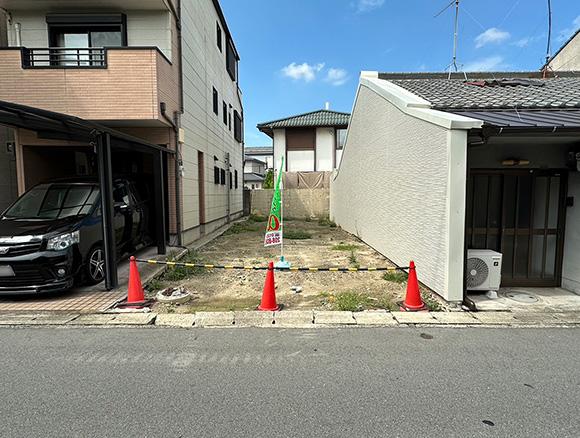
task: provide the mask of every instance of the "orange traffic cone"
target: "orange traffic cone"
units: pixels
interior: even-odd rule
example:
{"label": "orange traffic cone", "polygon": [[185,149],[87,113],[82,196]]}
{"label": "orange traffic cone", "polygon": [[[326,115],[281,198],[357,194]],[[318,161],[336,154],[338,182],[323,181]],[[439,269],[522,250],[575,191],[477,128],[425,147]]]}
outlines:
{"label": "orange traffic cone", "polygon": [[129,274],[128,295],[126,304],[132,305],[133,304],[144,304],[145,302],[144,290],[141,282],[140,275],[138,271],[136,260],[134,256],[130,256],[130,270]]}
{"label": "orange traffic cone", "polygon": [[419,290],[419,286],[414,261],[410,261],[408,278],[405,301],[402,304],[402,310],[407,311],[418,311],[425,310],[426,307],[422,300],[421,295]]}
{"label": "orange traffic cone", "polygon": [[263,293],[260,305],[258,306],[258,310],[263,311],[276,311],[280,309],[276,302],[275,289],[274,270],[274,266],[273,262],[269,262]]}

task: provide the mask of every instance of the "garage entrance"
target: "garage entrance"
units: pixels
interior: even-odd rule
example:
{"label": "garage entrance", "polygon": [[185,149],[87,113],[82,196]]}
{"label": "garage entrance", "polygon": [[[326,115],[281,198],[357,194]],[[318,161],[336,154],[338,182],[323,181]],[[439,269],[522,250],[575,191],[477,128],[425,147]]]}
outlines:
{"label": "garage entrance", "polygon": [[105,282],[107,290],[113,289],[118,285],[115,225],[115,180],[119,178],[127,179],[139,189],[139,202],[147,202],[150,211],[147,224],[151,244],[156,244],[158,254],[165,254],[168,234],[167,183],[167,155],[174,152],[165,147],[153,144],[132,136],[101,125],[74,117],[30,107],[0,101],[0,124],[33,131],[38,139],[50,140],[50,144],[61,143],[76,146],[44,146],[22,145],[22,186],[28,188],[42,181],[58,178],[69,178],[74,177],[93,178],[99,183],[101,198],[102,235],[105,261]]}

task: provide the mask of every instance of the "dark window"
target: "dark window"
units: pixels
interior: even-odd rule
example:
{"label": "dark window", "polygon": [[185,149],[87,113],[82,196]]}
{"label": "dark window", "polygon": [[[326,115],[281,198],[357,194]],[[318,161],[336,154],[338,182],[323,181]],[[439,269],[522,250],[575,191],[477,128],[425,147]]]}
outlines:
{"label": "dark window", "polygon": [[235,189],[238,189],[238,172],[239,171],[235,170]]}
{"label": "dark window", "polygon": [[230,111],[228,113],[228,127],[231,132],[232,129],[232,121],[231,108],[232,108],[230,104]]}
{"label": "dark window", "polygon": [[237,81],[237,59],[233,45],[232,41],[228,40],[226,51],[226,67],[228,72],[230,76],[233,81]]}
{"label": "dark window", "polygon": [[230,189],[234,188],[233,187],[233,176],[231,171],[230,170],[228,177],[229,175],[229,181]]}
{"label": "dark window", "polygon": [[219,98],[217,90],[214,87],[213,89],[213,111],[217,116],[218,114],[219,110],[218,108],[218,104]]}
{"label": "dark window", "polygon": [[234,138],[239,142],[243,141],[242,140],[242,119],[237,111],[238,110],[234,110]]}
{"label": "dark window", "polygon": [[216,22],[216,40],[217,46],[219,49],[221,53],[222,50],[222,31],[220,26],[218,22]]}
{"label": "dark window", "polygon": [[220,171],[219,167],[215,166],[214,167],[214,183],[216,184],[220,184]]}
{"label": "dark window", "polygon": [[314,150],[316,143],[316,130],[311,128],[294,128],[290,129],[286,129],[286,150]]}
{"label": "dark window", "polygon": [[228,109],[227,105],[225,101],[223,101],[222,109],[223,111],[223,122],[227,127],[228,123]]}
{"label": "dark window", "polygon": [[220,169],[220,179],[221,185],[225,185],[226,183],[226,173],[225,169]]}

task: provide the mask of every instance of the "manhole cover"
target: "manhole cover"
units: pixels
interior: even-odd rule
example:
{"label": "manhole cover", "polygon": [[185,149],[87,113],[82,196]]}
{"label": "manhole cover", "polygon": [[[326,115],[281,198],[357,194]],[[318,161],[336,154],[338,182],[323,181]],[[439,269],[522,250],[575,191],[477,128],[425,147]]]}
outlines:
{"label": "manhole cover", "polygon": [[528,304],[536,303],[539,301],[538,298],[528,293],[523,292],[519,292],[513,291],[514,292],[509,292],[505,294],[506,297],[515,301]]}

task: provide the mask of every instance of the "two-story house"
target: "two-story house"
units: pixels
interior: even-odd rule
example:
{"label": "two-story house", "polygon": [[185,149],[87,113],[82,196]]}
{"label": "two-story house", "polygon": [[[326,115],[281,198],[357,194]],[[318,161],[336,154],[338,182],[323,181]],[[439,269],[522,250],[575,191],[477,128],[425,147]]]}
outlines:
{"label": "two-story house", "polygon": [[351,114],[325,109],[258,124],[257,128],[273,139],[274,157],[274,163],[277,168],[283,156],[285,160],[285,170],[290,172],[319,171],[331,171],[338,167],[346,137],[346,132]]}
{"label": "two-story house", "polygon": [[244,149],[244,154],[247,160],[249,158],[254,158],[265,163],[266,163],[266,169],[270,169],[274,167],[274,161],[273,146],[262,146],[252,147],[246,146]]}
{"label": "two-story house", "polygon": [[256,158],[246,155],[244,165],[244,187],[248,189],[262,189],[265,178],[267,167],[267,163]]}
{"label": "two-story house", "polygon": [[[165,251],[165,244],[188,244],[242,214],[243,120],[242,96],[238,84],[238,53],[218,0],[85,0],[78,2],[55,0],[0,0],[0,124],[11,129],[3,131],[0,169],[9,168],[9,159],[14,161],[16,182],[3,173],[0,188],[15,183],[19,194],[46,179],[86,176],[98,178],[103,195],[104,220],[112,208],[111,181],[118,175],[130,175],[148,185],[153,210],[152,227],[160,251]],[[13,150],[6,151],[6,142],[13,144]],[[109,256],[108,265],[113,271],[114,264]],[[112,234],[104,222],[103,232]]]}

